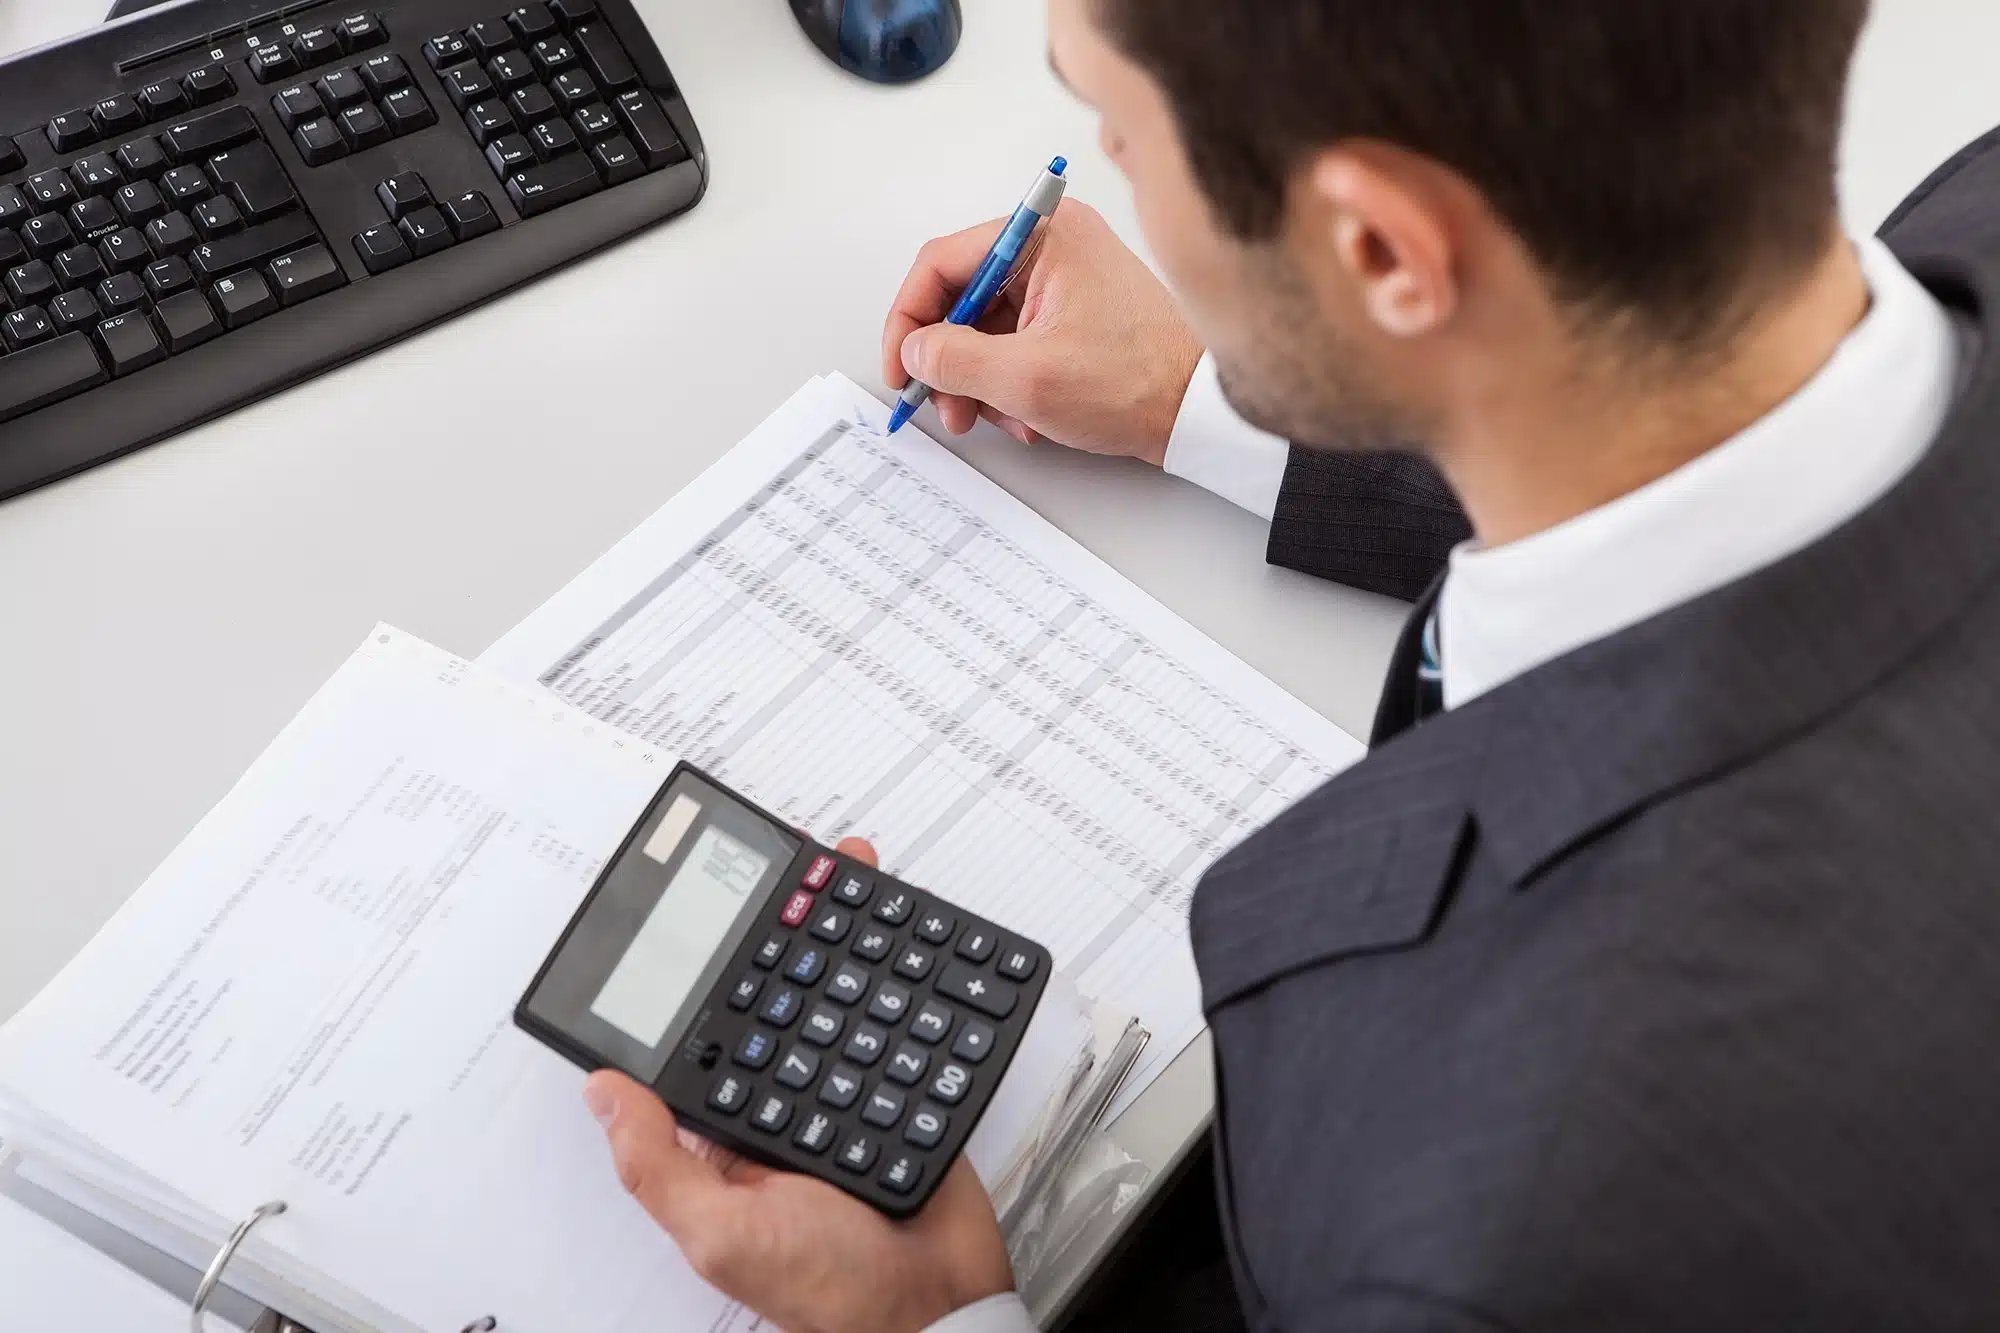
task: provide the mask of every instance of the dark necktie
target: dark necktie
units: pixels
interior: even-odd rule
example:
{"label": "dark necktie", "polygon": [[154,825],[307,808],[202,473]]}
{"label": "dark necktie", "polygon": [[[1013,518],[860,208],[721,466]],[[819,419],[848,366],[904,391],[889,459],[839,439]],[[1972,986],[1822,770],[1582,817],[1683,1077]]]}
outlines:
{"label": "dark necktie", "polygon": [[1437,608],[1433,607],[1425,623],[1421,639],[1420,661],[1417,669],[1416,720],[1420,722],[1445,711]]}

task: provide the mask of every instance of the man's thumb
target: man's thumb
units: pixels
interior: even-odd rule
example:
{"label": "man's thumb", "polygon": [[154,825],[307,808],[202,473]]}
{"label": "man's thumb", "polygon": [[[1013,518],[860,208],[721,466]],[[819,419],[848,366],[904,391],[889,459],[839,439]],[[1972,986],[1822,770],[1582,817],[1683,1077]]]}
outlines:
{"label": "man's thumb", "polygon": [[1009,367],[1008,349],[1010,341],[966,326],[942,324],[916,330],[903,342],[902,354],[905,370],[937,392],[980,400],[1008,410],[1016,377]]}
{"label": "man's thumb", "polygon": [[620,1179],[637,1201],[670,1233],[678,1232],[678,1224],[712,1205],[726,1188],[718,1168],[681,1145],[674,1117],[655,1093],[616,1071],[602,1071],[589,1078],[584,1089],[585,1104],[606,1131]]}

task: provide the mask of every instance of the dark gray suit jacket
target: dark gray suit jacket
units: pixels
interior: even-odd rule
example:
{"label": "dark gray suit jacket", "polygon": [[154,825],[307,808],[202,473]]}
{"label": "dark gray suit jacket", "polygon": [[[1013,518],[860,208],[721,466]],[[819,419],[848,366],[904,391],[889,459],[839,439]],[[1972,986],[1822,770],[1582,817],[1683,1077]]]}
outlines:
{"label": "dark gray suit jacket", "polygon": [[[1704,598],[1545,666],[1459,710],[1413,726],[1414,630],[1406,634],[1377,723],[1374,753],[1215,866],[1193,904],[1193,937],[1219,1060],[1218,1183],[1238,1294],[1255,1329],[1465,1333],[2000,1330],[2000,154],[1989,135],[1939,173],[1886,229],[1893,248],[1978,336],[1963,396],[1925,461],[1885,499],[1814,547]],[[1444,503],[1405,473],[1387,505]]]}

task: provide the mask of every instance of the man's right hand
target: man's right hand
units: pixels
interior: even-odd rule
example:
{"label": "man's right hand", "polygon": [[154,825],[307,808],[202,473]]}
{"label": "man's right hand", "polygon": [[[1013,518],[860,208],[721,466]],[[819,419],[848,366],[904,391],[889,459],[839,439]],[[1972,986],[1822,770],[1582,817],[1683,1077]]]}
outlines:
{"label": "man's right hand", "polygon": [[931,242],[921,250],[886,322],[883,349],[884,382],[899,390],[914,376],[930,386],[946,430],[964,435],[982,415],[1027,444],[1046,439],[1088,452],[1140,458],[1162,466],[1175,421],[1203,350],[1183,321],[1171,295],[1095,210],[1067,199],[1046,226],[1046,239],[1029,272],[1017,278],[977,330],[941,323],[1004,226],[1000,220]]}

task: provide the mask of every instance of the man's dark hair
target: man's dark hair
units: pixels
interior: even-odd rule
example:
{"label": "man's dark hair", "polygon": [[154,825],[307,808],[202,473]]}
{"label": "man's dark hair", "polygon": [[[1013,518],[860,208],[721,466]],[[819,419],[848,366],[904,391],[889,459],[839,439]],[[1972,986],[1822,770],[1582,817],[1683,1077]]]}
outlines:
{"label": "man's dark hair", "polygon": [[1437,160],[1469,180],[1528,246],[1562,297],[1590,312],[1635,321],[1647,334],[1688,345],[1728,336],[1745,294],[1795,279],[1824,249],[1835,214],[1835,164],[1849,69],[1869,0],[1093,0],[1102,31],[1161,84],[1176,114],[1195,172],[1224,223],[1245,240],[1269,240],[1279,232],[1290,179],[1311,154],[1341,140],[1380,140]]}

